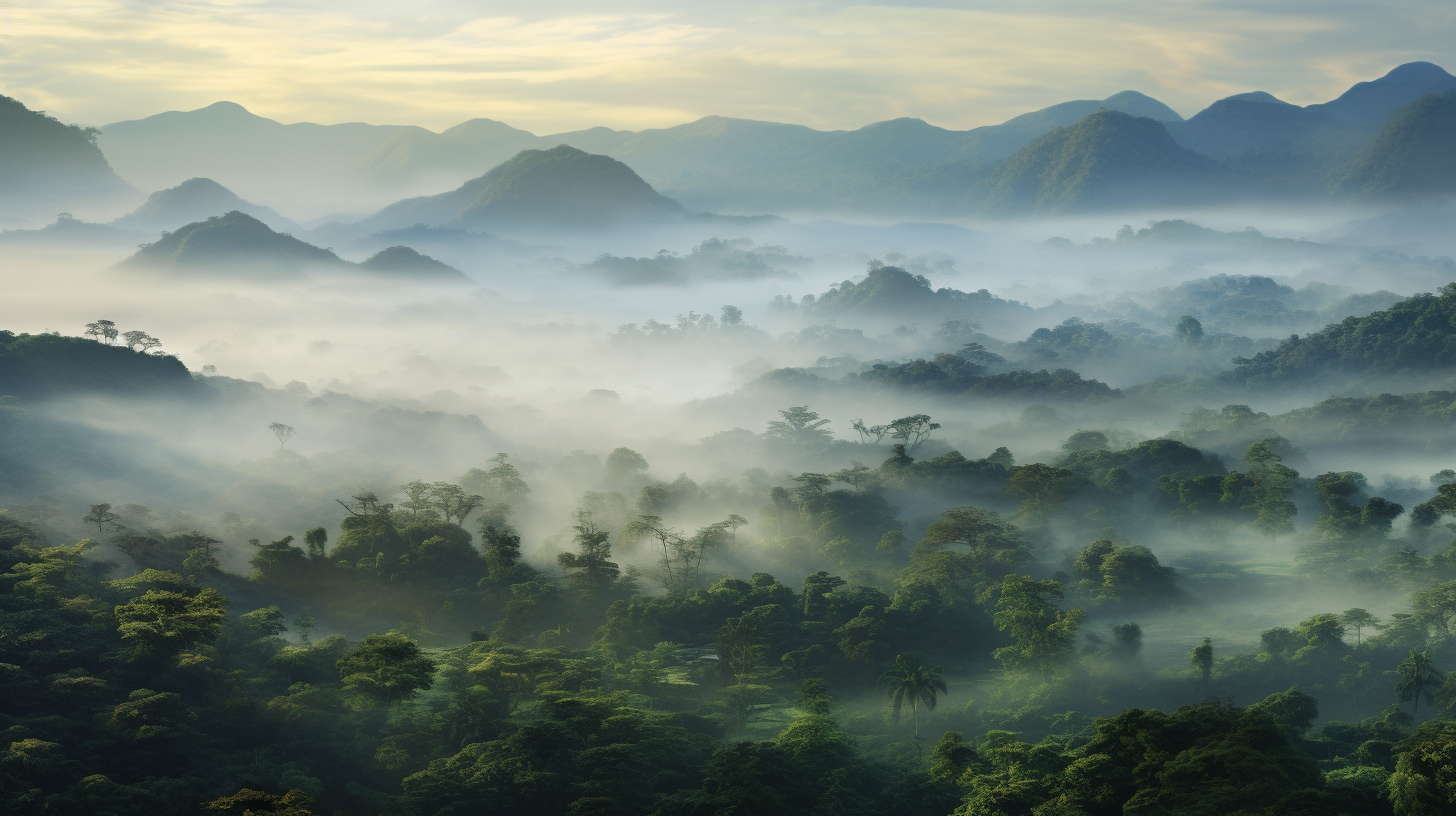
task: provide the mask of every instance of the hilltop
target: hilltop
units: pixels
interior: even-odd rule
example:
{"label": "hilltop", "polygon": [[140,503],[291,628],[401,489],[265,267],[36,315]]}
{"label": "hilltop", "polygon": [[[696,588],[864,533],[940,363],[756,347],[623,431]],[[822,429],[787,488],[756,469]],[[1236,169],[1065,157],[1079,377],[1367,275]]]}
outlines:
{"label": "hilltop", "polygon": [[194,379],[183,364],[174,356],[146,352],[78,337],[68,337],[55,334],[18,334],[0,329],[0,397],[11,396],[27,399],[42,399],[83,392],[135,396],[175,396],[204,393],[206,388]]}
{"label": "hilltop", "polygon": [[132,212],[111,222],[113,226],[126,229],[153,232],[167,231],[213,216],[235,211],[241,212],[260,220],[274,230],[289,231],[301,229],[297,224],[268,207],[253,204],[240,198],[221,184],[206,178],[192,178],[175,187],[152,193],[145,203]]}
{"label": "hilltop", "polygon": [[1337,196],[1352,198],[1426,197],[1456,194],[1456,90],[1424,97],[1406,106],[1389,121],[1369,146],[1332,177],[1331,189]]}
{"label": "hilltop", "polygon": [[393,278],[409,278],[461,282],[470,282],[470,278],[457,269],[406,246],[396,245],[380,251],[358,265],[362,270]]}
{"label": "hilltop", "polygon": [[1218,162],[1178,145],[1161,122],[1114,111],[1100,111],[1084,118],[1075,125],[1052,131],[999,164],[973,188],[968,203],[986,212],[1003,215],[1033,212],[1053,212],[1122,205],[1135,205],[1187,200],[1216,191],[1227,175]]}
{"label": "hilltop", "polygon": [[150,244],[145,245],[119,265],[126,268],[148,268],[164,270],[204,269],[249,274],[297,276],[307,267],[344,267],[346,263],[331,251],[317,247],[288,235],[275,232],[261,221],[240,211],[233,211],[188,224]]}
{"label": "hilltop", "polygon": [[126,269],[233,274],[254,277],[301,277],[310,270],[326,272],[361,272],[391,280],[439,283],[468,283],[472,280],[459,270],[406,246],[390,246],[357,265],[342,259],[331,250],[318,247],[284,233],[275,232],[261,221],[243,212],[233,211],[184,226],[141,248],[117,266]]}
{"label": "hilltop", "polygon": [[403,227],[419,223],[458,228],[511,228],[540,231],[606,228],[623,224],[679,220],[689,215],[680,204],[659,194],[628,166],[612,158],[561,145],[550,150],[526,150],[482,176],[444,194],[405,200],[389,206],[365,222],[366,226],[383,229]]}

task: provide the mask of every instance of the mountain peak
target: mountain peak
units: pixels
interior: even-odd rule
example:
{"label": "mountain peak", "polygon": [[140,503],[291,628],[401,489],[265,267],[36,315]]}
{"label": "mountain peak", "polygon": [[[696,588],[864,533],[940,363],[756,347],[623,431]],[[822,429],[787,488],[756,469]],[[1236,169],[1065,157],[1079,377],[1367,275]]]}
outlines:
{"label": "mountain peak", "polygon": [[1456,78],[1439,66],[1428,62],[1413,62],[1397,66],[1379,79],[1355,84],[1335,100],[1309,107],[1323,109],[1341,121],[1369,128],[1379,127],[1404,106],[1422,97],[1456,88]]}
{"label": "mountain peak", "polygon": [[1176,200],[1197,188],[1218,184],[1223,170],[1215,161],[1176,144],[1164,123],[1106,108],[1085,117],[1072,126],[1055,129],[998,164],[990,176],[977,185],[983,210],[1000,214],[1085,209],[1090,207],[1133,206]]}
{"label": "mountain peak", "polygon": [[591,229],[632,222],[672,220],[688,215],[678,202],[660,195],[631,168],[616,159],[563,144],[546,150],[528,149],[449,193],[398,202],[380,211],[369,221],[383,228],[421,223],[466,228],[511,226],[532,230]]}

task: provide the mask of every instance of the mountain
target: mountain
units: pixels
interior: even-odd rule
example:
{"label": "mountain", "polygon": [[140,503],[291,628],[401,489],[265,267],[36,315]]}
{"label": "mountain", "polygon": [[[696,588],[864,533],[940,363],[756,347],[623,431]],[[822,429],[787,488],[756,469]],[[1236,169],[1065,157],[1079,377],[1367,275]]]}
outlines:
{"label": "mountain", "polygon": [[210,389],[193,378],[178,358],[168,355],[136,351],[121,345],[111,345],[84,338],[47,333],[18,335],[0,329],[0,395],[36,400],[86,393],[142,397],[206,395]]}
{"label": "mountain", "polygon": [[470,278],[460,271],[444,263],[422,254],[409,247],[398,245],[384,249],[359,264],[360,269],[392,278],[407,278],[462,282],[470,282]]}
{"label": "mountain", "polygon": [[1264,170],[1292,163],[1305,167],[1318,155],[1331,153],[1336,141],[1346,140],[1347,126],[1319,107],[1304,108],[1285,102],[1265,92],[1240,94],[1222,99],[1185,121],[1168,124],[1167,129],[1178,144],[1228,164]]}
{"label": "mountain", "polygon": [[1220,192],[1227,174],[1216,161],[1176,144],[1162,122],[1114,111],[1098,111],[1074,125],[1052,131],[994,167],[989,176],[976,183],[969,196],[973,206],[993,215],[1069,211],[1112,206],[1128,207],[1202,199]]}
{"label": "mountain", "polygon": [[1018,116],[999,125],[978,127],[967,132],[967,142],[950,160],[978,163],[991,163],[1008,157],[1034,140],[1056,128],[1071,126],[1087,116],[1102,110],[1112,110],[1167,123],[1180,123],[1184,118],[1159,101],[1135,91],[1126,90],[1102,100],[1080,100],[1061,103],[1033,112]]}
{"label": "mountain", "polygon": [[1357,83],[1335,100],[1309,107],[1329,114],[1335,119],[1371,131],[1377,130],[1400,109],[1417,99],[1456,88],[1456,78],[1439,66],[1428,62],[1413,62],[1398,66],[1377,80]]}
{"label": "mountain", "polygon": [[170,111],[138,120],[118,122],[101,127],[97,142],[120,176],[144,189],[161,189],[195,177],[211,178],[250,200],[287,200],[301,208],[327,212],[350,204],[357,206],[360,196],[370,192],[359,171],[368,156],[402,127],[352,123],[329,125],[306,123],[285,124],[253,114],[237,103],[222,101],[194,111]]}
{"label": "mountain", "polygon": [[278,277],[300,276],[308,267],[341,268],[349,265],[330,251],[273,231],[260,220],[239,211],[231,212],[186,225],[150,244],[145,245],[119,265],[124,268],[142,268],[168,271],[199,270]]}
{"label": "mountain", "polygon": [[1367,383],[1370,377],[1412,371],[1448,371],[1456,367],[1456,295],[1421,294],[1362,317],[1350,317],[1304,337],[1293,335],[1274,349],[1248,358],[1235,358],[1235,368],[1225,375],[1232,381],[1254,386],[1267,386],[1341,374],[1361,374]]}
{"label": "mountain", "polygon": [[40,111],[33,111],[14,98],[0,96],[0,208],[8,212],[45,212],[48,216],[58,207],[70,207],[72,203],[81,204],[109,202],[136,192],[116,175],[95,142],[96,131],[64,124]]}
{"label": "mountain", "polygon": [[1337,196],[1347,198],[1424,198],[1456,195],[1456,90],[1423,97],[1402,108],[1384,127],[1375,139],[1349,164],[1338,171],[1331,179],[1331,190]]}
{"label": "mountain", "polygon": [[173,188],[152,193],[144,204],[134,211],[113,221],[115,227],[148,232],[160,232],[173,230],[180,226],[232,211],[239,211],[260,220],[274,230],[285,231],[301,230],[300,226],[268,207],[252,204],[240,198],[225,187],[208,178],[192,178]]}
{"label": "mountain", "polygon": [[689,214],[676,202],[659,194],[628,166],[614,159],[563,145],[547,150],[527,150],[451,192],[396,202],[368,219],[363,225],[377,229],[399,228],[419,224],[460,228],[511,228],[530,231],[552,231],[606,228],[631,223],[660,222],[684,219]]}

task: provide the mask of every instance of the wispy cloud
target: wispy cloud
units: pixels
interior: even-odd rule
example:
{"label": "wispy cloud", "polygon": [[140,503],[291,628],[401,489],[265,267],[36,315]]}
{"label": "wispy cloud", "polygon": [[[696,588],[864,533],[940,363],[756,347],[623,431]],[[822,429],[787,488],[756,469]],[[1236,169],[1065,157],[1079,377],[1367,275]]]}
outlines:
{"label": "wispy cloud", "polygon": [[452,1],[412,4],[305,2],[120,2],[116,0],[19,0],[0,10],[0,67],[5,93],[74,121],[96,124],[229,99],[279,120],[405,122],[440,128],[481,115],[544,133],[594,125],[634,128],[671,125],[709,114],[798,122],[816,127],[847,128],[898,116],[915,116],[956,129],[997,122],[1028,110],[1074,98],[1100,98],[1123,89],[1143,90],[1188,114],[1227,94],[1262,88],[1298,104],[1330,99],[1350,84],[1415,58],[1456,63],[1456,13],[1445,0],[1384,3],[1244,2],[1115,0],[850,4],[831,2],[755,6],[644,0],[603,6],[575,0],[478,4]]}

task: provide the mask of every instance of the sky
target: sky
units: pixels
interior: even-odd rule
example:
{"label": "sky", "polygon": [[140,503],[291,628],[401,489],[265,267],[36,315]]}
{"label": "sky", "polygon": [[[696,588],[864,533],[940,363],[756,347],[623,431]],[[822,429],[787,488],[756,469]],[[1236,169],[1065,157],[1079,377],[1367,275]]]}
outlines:
{"label": "sky", "polygon": [[1260,89],[1296,104],[1322,102],[1401,63],[1426,59],[1456,72],[1456,4],[1448,0],[1040,0],[969,2],[733,2],[729,0],[587,0],[355,2],[240,0],[157,2],[146,0],[7,0],[0,8],[0,92],[70,123],[99,125],[228,100],[283,122],[414,124],[437,130],[481,116],[543,134],[601,125],[629,130],[670,126],[710,114],[795,123],[822,129],[848,129],[906,115],[954,130],[986,125],[1069,99],[1099,99],[1128,88],[1156,97],[1187,117],[1223,96]]}

